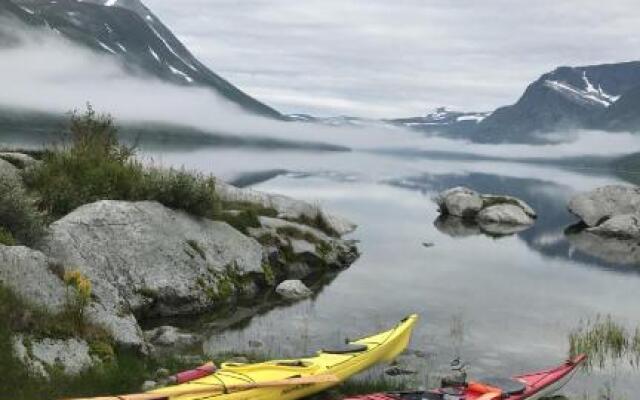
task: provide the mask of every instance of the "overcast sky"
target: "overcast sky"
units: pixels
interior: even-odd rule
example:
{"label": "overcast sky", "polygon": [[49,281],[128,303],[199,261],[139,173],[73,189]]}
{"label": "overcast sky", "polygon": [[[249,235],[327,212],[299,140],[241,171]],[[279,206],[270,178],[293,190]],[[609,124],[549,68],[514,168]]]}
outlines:
{"label": "overcast sky", "polygon": [[393,0],[145,0],[147,4],[200,59],[215,71],[255,97],[286,113],[306,112],[318,115],[351,115],[375,117],[391,117],[417,115],[440,105],[463,110],[487,110],[515,101],[528,83],[544,72],[561,65],[576,65],[623,61],[640,58],[640,36],[637,29],[640,18],[640,2],[636,0],[564,0]]}

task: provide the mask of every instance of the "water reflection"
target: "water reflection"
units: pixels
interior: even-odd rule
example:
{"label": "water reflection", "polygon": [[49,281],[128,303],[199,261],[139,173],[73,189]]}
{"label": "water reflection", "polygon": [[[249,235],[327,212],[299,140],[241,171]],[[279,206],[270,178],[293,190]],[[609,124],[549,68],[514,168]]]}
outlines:
{"label": "water reflection", "polygon": [[[617,177],[582,174],[556,167],[487,161],[478,162],[414,159],[358,153],[217,152],[202,151],[188,154],[163,154],[165,163],[218,173],[228,179],[251,175],[261,177],[255,171],[287,170],[285,174],[265,173],[270,179],[252,179],[254,188],[321,203],[324,207],[349,218],[360,226],[353,237],[360,240],[361,258],[318,292],[317,296],[291,305],[285,304],[242,320],[231,329],[211,334],[204,350],[213,353],[230,349],[251,351],[251,343],[261,342],[275,357],[298,356],[343,340],[383,329],[406,314],[418,312],[423,318],[411,345],[411,349],[432,355],[430,366],[446,365],[456,355],[460,354],[471,363],[470,373],[477,375],[511,374],[555,364],[564,358],[568,349],[567,334],[582,319],[601,313],[611,313],[618,318],[639,322],[640,297],[621,293],[637,293],[640,274],[621,274],[619,265],[601,260],[578,249],[565,237],[564,229],[577,221],[566,210],[567,201],[574,192],[618,182]],[[539,215],[534,227],[496,240],[478,234],[476,227],[436,220],[440,214],[431,197],[441,190],[464,184],[484,193],[503,193],[521,198],[535,208]],[[452,315],[464,321],[464,343],[454,343],[450,328]],[[573,387],[598,387],[609,375],[577,380]],[[623,382],[624,387],[640,389],[632,378]],[[434,243],[427,249],[422,243]]]}
{"label": "water reflection", "polygon": [[447,215],[440,215],[434,222],[434,226],[441,232],[453,237],[465,237],[473,235],[483,235],[494,238],[499,238],[512,235],[521,232],[530,228],[530,225],[516,225],[495,223],[477,222],[478,221]]}
{"label": "water reflection", "polygon": [[592,266],[631,272],[640,271],[623,267],[640,263],[640,244],[633,241],[599,237],[588,232],[566,228],[575,225],[578,219],[567,211],[566,205],[575,191],[570,187],[547,180],[531,178],[519,178],[481,173],[462,174],[445,174],[439,175],[427,174],[390,181],[392,185],[419,191],[426,194],[436,193],[454,186],[468,186],[480,192],[508,194],[522,199],[529,204],[537,211],[538,215],[535,225],[528,227],[512,227],[506,226],[484,227],[473,222],[454,217],[439,216],[434,222],[439,231],[452,237],[467,237],[473,235],[486,235],[494,238],[514,234],[533,249],[548,257],[556,257],[579,262]]}
{"label": "water reflection", "polygon": [[572,247],[585,254],[594,257],[611,264],[636,266],[640,265],[640,243],[636,240],[611,237],[606,237],[589,232],[582,224],[571,226],[565,231],[568,240]]}

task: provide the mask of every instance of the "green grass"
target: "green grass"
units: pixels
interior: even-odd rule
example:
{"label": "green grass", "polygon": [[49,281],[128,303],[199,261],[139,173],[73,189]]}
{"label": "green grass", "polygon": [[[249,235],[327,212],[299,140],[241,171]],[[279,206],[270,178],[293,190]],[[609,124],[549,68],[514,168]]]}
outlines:
{"label": "green grass", "polygon": [[611,316],[602,317],[598,316],[593,320],[589,320],[584,322],[576,329],[569,334],[570,356],[574,356],[583,353],[589,357],[587,361],[587,368],[591,369],[594,367],[603,368],[609,363],[621,360],[627,360],[638,368],[638,360],[640,360],[640,327],[633,333],[628,332],[625,327],[613,320]]}
{"label": "green grass", "polygon": [[7,246],[14,246],[16,245],[16,241],[11,232],[9,232],[6,228],[2,227],[0,227],[0,244]]}
{"label": "green grass", "polygon": [[280,235],[294,239],[300,239],[308,241],[309,243],[316,244],[324,242],[313,234],[307,231],[302,230],[294,226],[284,226],[276,228],[276,232]]}
{"label": "green grass", "polygon": [[330,226],[321,210],[318,209],[317,213],[314,217],[310,217],[303,215],[293,221],[316,228],[323,232],[329,236],[334,237],[339,237],[339,234]]}
{"label": "green grass", "polygon": [[261,225],[259,219],[258,220],[259,215],[255,211],[251,210],[243,210],[236,213],[226,212],[222,212],[216,219],[223,221],[227,223],[243,233],[247,235],[249,228],[259,228]]}

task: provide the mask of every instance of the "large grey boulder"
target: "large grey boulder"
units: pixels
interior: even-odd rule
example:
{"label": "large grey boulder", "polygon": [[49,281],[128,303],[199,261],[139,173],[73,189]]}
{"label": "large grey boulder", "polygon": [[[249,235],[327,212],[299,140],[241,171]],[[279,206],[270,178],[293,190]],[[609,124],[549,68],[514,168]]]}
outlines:
{"label": "large grey boulder", "polygon": [[640,214],[640,187],[619,185],[611,185],[598,188],[589,192],[579,194],[575,196],[570,200],[568,205],[569,211],[577,216],[588,226],[593,227],[599,224],[612,216],[626,214]]}
{"label": "large grey boulder", "polygon": [[0,179],[14,179],[12,180],[20,179],[20,170],[10,163],[1,158],[0,159]]}
{"label": "large grey boulder", "polygon": [[220,303],[219,283],[232,271],[237,278],[249,274],[262,274],[262,245],[225,223],[194,217],[180,211],[175,211],[154,202],[99,201],[79,208],[51,225],[50,234],[45,240],[43,248],[52,258],[69,268],[77,269],[92,281],[95,300],[87,314],[93,321],[106,326],[120,343],[136,346],[144,343],[143,335],[133,314],[156,316],[182,315],[210,310]]}
{"label": "large grey boulder", "polygon": [[507,203],[505,204],[499,204],[490,206],[482,209],[478,214],[476,218],[480,224],[495,224],[514,225],[527,226],[535,223],[534,219],[527,214],[524,209],[516,205]]}
{"label": "large grey boulder", "polygon": [[95,358],[90,355],[90,348],[87,342],[83,340],[74,338],[66,339],[51,339],[47,338],[41,339],[19,335],[13,336],[13,350],[15,355],[31,372],[47,378],[49,377],[49,372],[53,369],[60,369],[67,375],[76,375],[84,370],[93,366],[99,363],[99,359]]}
{"label": "large grey boulder", "polygon": [[276,293],[277,293],[284,298],[290,300],[298,300],[306,298],[312,295],[312,291],[302,282],[299,280],[285,280],[279,284],[276,288]]}
{"label": "large grey boulder", "polygon": [[7,287],[27,302],[37,305],[53,313],[61,312],[64,308],[66,303],[66,294],[64,283],[52,270],[48,258],[41,252],[20,246],[9,246],[0,245],[0,286]]}
{"label": "large grey boulder", "polygon": [[483,209],[496,205],[512,205],[516,206],[522,210],[525,214],[531,218],[536,218],[537,215],[534,209],[528,204],[522,200],[518,198],[512,196],[504,195],[486,194],[482,194],[481,197],[483,201]]}
{"label": "large grey boulder", "polygon": [[535,211],[532,207],[522,200],[512,196],[491,194],[481,194],[471,189],[464,187],[454,187],[439,194],[436,199],[442,214],[435,222],[436,228],[452,236],[468,236],[482,232],[492,236],[501,236],[510,235],[526,229],[533,225],[537,216]]}
{"label": "large grey boulder", "polygon": [[12,164],[20,169],[25,169],[34,167],[40,164],[41,162],[26,154],[17,152],[0,152],[0,159],[8,162]]}
{"label": "large grey boulder", "polygon": [[436,199],[436,201],[439,206],[442,213],[465,218],[472,218],[483,208],[483,201],[479,193],[471,189],[464,187],[455,187],[442,192]]}
{"label": "large grey boulder", "polygon": [[620,215],[615,215],[598,225],[587,229],[590,232],[602,236],[627,239],[640,239],[640,215],[636,214],[624,214]]}
{"label": "large grey boulder", "polygon": [[322,211],[318,205],[295,199],[282,195],[266,193],[246,188],[239,188],[218,180],[216,183],[216,192],[222,200],[232,202],[246,202],[262,206],[262,207],[275,209],[278,213],[278,218],[297,219],[304,217],[310,219],[314,219],[320,216],[328,226],[340,236],[347,234],[355,230],[357,225],[342,217]]}

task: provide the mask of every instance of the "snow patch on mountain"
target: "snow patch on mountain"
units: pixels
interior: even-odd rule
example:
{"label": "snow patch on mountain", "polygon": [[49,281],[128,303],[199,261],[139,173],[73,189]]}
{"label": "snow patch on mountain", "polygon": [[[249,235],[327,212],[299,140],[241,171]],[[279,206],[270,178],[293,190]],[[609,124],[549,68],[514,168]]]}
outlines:
{"label": "snow patch on mountain", "polygon": [[545,86],[577,102],[596,107],[609,107],[612,103],[610,100],[599,95],[597,91],[589,92],[591,91],[579,89],[565,82],[550,80],[546,80],[544,83]]}
{"label": "snow patch on mountain", "polygon": [[18,7],[24,11],[29,14],[34,15],[35,13],[34,11],[28,8],[23,6],[20,6]]}
{"label": "snow patch on mountain", "polygon": [[154,33],[163,43],[168,50],[187,66],[191,69],[195,71],[197,71],[197,69],[191,64],[185,60],[184,59],[184,58],[177,54],[177,53],[173,48],[167,41],[156,29],[152,24],[148,24],[149,27]]}
{"label": "snow patch on mountain", "polygon": [[603,98],[609,100],[611,104],[612,103],[616,101],[621,97],[619,96],[615,96],[608,94],[602,89],[600,85],[599,84],[597,90],[589,80],[586,74],[586,71],[583,71],[583,80],[585,83],[586,87],[586,91],[590,93],[594,93]]}
{"label": "snow patch on mountain", "polygon": [[167,65],[173,74],[183,77],[187,82],[192,83],[193,83],[194,80],[185,73],[182,71],[176,68],[171,65]]}
{"label": "snow patch on mountain", "polygon": [[148,49],[151,55],[159,62],[161,62],[161,60],[157,53],[151,48],[149,46],[149,49]]}
{"label": "snow patch on mountain", "polygon": [[113,54],[116,54],[116,51],[115,51],[103,42],[99,40],[98,39],[98,43],[100,46],[101,47],[107,51]]}

